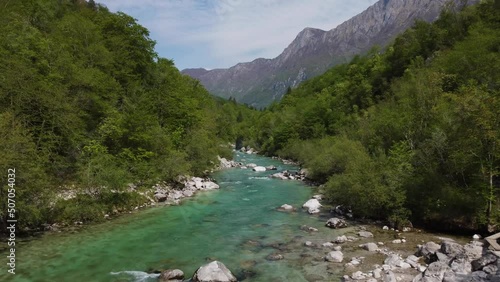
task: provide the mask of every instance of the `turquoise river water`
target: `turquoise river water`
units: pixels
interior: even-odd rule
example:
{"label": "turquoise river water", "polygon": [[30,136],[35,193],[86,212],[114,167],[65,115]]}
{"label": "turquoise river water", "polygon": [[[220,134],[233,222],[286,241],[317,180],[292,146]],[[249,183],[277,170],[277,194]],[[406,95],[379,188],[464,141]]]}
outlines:
{"label": "turquoise river water", "polygon": [[[316,235],[300,230],[301,224],[323,229],[325,218],[309,215],[299,208],[296,212],[280,212],[275,209],[285,203],[299,207],[312,196],[313,189],[300,182],[271,179],[267,176],[277,171],[255,172],[249,169],[234,168],[216,172],[212,176],[222,188],[218,190],[198,193],[194,198],[186,199],[178,206],[163,206],[147,209],[111,220],[102,224],[87,226],[76,232],[48,233],[41,237],[18,244],[16,251],[16,275],[7,274],[6,253],[1,254],[4,260],[0,281],[68,281],[72,282],[127,281],[156,281],[158,275],[147,273],[154,269],[177,268],[183,270],[188,279],[198,267],[214,259],[221,261],[242,281],[339,281],[336,275],[326,263],[320,261],[314,251],[303,246],[304,242]],[[255,163],[262,166],[275,165],[281,170],[297,168],[266,157],[237,153],[235,158],[246,163]],[[279,261],[270,261],[265,258],[272,253],[280,253],[286,258]],[[336,237],[335,230],[327,230],[329,239]]]}

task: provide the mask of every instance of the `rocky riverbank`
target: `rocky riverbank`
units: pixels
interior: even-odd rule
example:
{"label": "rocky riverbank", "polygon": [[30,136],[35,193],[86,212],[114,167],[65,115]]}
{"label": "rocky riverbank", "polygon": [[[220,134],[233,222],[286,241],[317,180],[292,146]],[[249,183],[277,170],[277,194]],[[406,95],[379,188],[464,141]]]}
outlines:
{"label": "rocky riverbank", "polygon": [[[335,213],[336,208],[329,211],[322,211],[321,195],[315,195],[302,206],[310,214],[319,216],[318,220],[332,215],[336,215],[325,221],[325,228],[318,229],[301,225],[300,229],[308,233],[307,238],[298,237],[299,244],[292,242],[287,243],[288,248],[298,248],[294,252],[299,252],[301,257],[306,259],[301,259],[302,267],[307,269],[307,263],[316,269],[324,269],[324,277],[319,270],[310,281],[335,281],[329,279],[334,275],[343,275],[341,281],[348,281],[374,282],[378,281],[393,282],[405,281],[420,282],[465,282],[500,281],[500,252],[491,251],[479,235],[474,235],[473,240],[465,243],[464,238],[458,237],[456,239],[439,236],[411,228],[406,228],[402,231],[391,229],[387,226],[361,225]],[[285,204],[277,210],[292,212],[297,211],[295,207]],[[338,235],[334,238],[330,238],[331,229],[335,230]],[[280,253],[284,258],[292,256],[286,253]]]}

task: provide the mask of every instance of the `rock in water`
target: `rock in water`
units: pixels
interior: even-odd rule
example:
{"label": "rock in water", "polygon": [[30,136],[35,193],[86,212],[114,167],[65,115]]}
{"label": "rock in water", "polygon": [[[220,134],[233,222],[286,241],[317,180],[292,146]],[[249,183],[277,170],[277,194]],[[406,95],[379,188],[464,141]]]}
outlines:
{"label": "rock in water", "polygon": [[278,209],[288,211],[292,211],[294,210],[293,206],[286,204],[283,205]]}
{"label": "rock in water", "polygon": [[161,272],[160,276],[158,281],[162,282],[167,281],[178,280],[182,280],[184,277],[184,272],[178,269],[168,269],[170,270],[165,270]]}
{"label": "rock in water", "polygon": [[261,166],[257,166],[253,168],[253,171],[259,172],[263,172],[266,171],[266,168]]}
{"label": "rock in water", "polygon": [[195,272],[193,276],[192,281],[197,282],[236,282],[237,280],[235,276],[231,272],[224,264],[218,261],[214,261],[202,266]]}

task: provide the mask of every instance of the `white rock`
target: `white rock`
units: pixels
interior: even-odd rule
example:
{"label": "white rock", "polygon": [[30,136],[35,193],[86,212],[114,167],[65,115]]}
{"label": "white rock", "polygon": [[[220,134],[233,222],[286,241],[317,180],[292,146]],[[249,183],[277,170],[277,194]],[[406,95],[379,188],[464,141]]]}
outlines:
{"label": "white rock", "polygon": [[266,171],[266,168],[261,166],[257,166],[253,168],[253,171],[258,172],[262,172]]}
{"label": "white rock", "polygon": [[258,166],[254,163],[250,163],[246,165],[248,168],[254,168]]}
{"label": "white rock", "polygon": [[347,242],[348,239],[347,238],[345,235],[341,235],[343,236],[338,236],[335,240],[334,242],[338,244]]}
{"label": "white rock", "polygon": [[351,275],[352,279],[357,280],[362,280],[366,278],[365,274],[363,272],[359,271],[356,272]]}
{"label": "white rock", "polygon": [[341,251],[342,249],[342,247],[340,246],[335,246],[333,249],[336,251]]}
{"label": "white rock", "polygon": [[321,212],[319,210],[319,208],[322,206],[317,199],[310,199],[301,207],[306,208],[308,209],[308,213],[312,214]]}
{"label": "white rock", "polygon": [[323,243],[322,246],[324,247],[333,248],[334,246],[334,244],[330,242],[325,242],[327,243]]}
{"label": "white rock", "polygon": [[287,211],[293,210],[293,206],[286,204],[285,204],[280,207],[280,208],[284,210],[289,210]]}
{"label": "white rock", "polygon": [[387,226],[383,226],[383,228],[381,229],[385,230],[389,230],[389,227]]}
{"label": "white rock", "polygon": [[394,244],[401,244],[402,242],[402,240],[400,239],[396,239],[391,242]]}
{"label": "white rock", "polygon": [[365,250],[372,252],[376,252],[378,249],[378,245],[376,243],[370,242],[371,243],[367,243],[362,245]]}
{"label": "white rock", "polygon": [[305,246],[312,247],[313,245],[314,244],[310,241],[306,241],[304,244]]}
{"label": "white rock", "polygon": [[331,251],[333,252],[329,252],[325,258],[325,260],[326,260],[330,262],[335,262],[339,263],[343,261],[343,253],[340,251]]}
{"label": "white rock", "polygon": [[193,276],[193,282],[210,282],[214,281],[223,282],[233,282],[237,281],[236,277],[232,274],[230,270],[222,263],[218,261],[213,261],[209,263],[198,268]]}
{"label": "white rock", "polygon": [[369,238],[373,237],[373,234],[371,232],[365,231],[360,231],[359,233],[358,231],[358,236],[365,238]]}
{"label": "white rock", "polygon": [[408,263],[401,261],[398,266],[403,269],[407,269],[411,268],[411,265]]}
{"label": "white rock", "polygon": [[481,238],[481,236],[477,234],[475,234],[474,236],[473,234],[473,239],[476,240],[482,239]]}
{"label": "white rock", "polygon": [[211,181],[208,181],[204,182],[204,184],[205,187],[203,187],[207,190],[218,189],[221,187],[219,185]]}

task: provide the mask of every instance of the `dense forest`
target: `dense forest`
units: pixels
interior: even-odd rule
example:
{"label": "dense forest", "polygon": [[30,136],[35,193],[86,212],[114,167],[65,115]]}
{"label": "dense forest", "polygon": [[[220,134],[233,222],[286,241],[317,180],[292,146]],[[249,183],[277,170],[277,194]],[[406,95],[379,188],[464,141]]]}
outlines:
{"label": "dense forest", "polygon": [[246,144],[257,147],[268,155],[275,155],[296,160],[309,170],[309,177],[321,184],[330,202],[351,208],[358,217],[387,220],[397,226],[413,223],[446,229],[496,229],[499,222],[500,146],[500,1],[483,1],[479,4],[465,8],[448,5],[435,23],[416,22],[414,27],[400,35],[384,50],[374,49],[368,54],[354,58],[349,64],[340,65],[288,92],[282,101],[272,105],[265,111],[249,119],[244,131]]}
{"label": "dense forest", "polygon": [[[1,1],[0,34],[0,157],[2,198],[6,200],[8,168],[15,169],[16,207],[21,229],[34,228],[44,223],[99,220],[114,208],[128,209],[145,200],[137,193],[119,193],[132,184],[144,190],[161,181],[172,182],[180,175],[202,175],[217,163],[217,155],[231,157],[231,149],[220,145],[236,140],[237,118],[250,109],[228,101],[216,100],[196,81],[180,74],[171,60],[158,57],[154,50],[155,42],[149,38],[148,30],[138,24],[134,18],[122,13],[111,13],[107,8],[92,1],[48,0]],[[78,197],[66,201],[58,200],[57,194],[67,190],[77,190]],[[6,207],[0,210],[1,225],[6,223]],[[2,199],[2,208],[8,203]]]}

